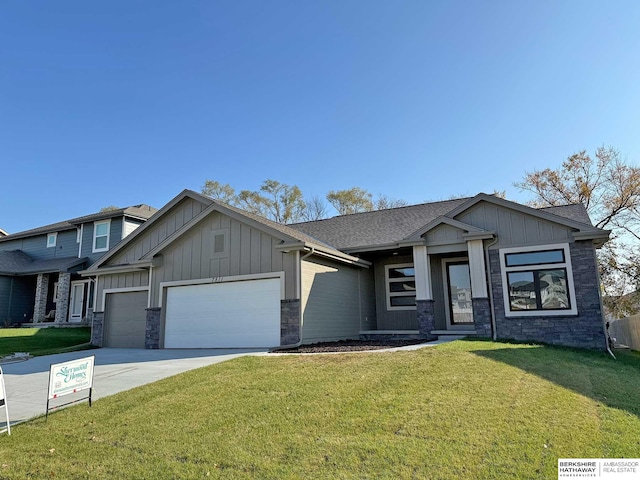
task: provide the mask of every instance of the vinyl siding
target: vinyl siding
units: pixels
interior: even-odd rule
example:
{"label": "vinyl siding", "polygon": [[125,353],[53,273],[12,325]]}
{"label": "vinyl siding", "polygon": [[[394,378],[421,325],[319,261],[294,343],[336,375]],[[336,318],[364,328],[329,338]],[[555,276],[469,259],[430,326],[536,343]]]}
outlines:
{"label": "vinyl siding", "polygon": [[122,236],[123,240],[125,238],[139,227],[144,222],[137,221],[130,219],[125,218],[124,220],[124,224]]}
{"label": "vinyl siding", "polygon": [[56,247],[47,248],[46,244],[47,240],[47,234],[13,240],[0,243],[0,251],[4,251],[21,250],[30,256],[35,259],[50,259],[68,257],[77,257],[78,249],[76,229],[57,232]]}
{"label": "vinyl siding", "polygon": [[0,326],[4,325],[5,321],[12,323],[21,323],[30,321],[33,316],[33,310],[35,294],[35,277],[16,277],[0,276]]}
{"label": "vinyl siding", "polygon": [[[290,299],[296,298],[296,253],[284,253],[275,249],[280,243],[279,239],[218,212],[213,212],[162,252],[162,265],[153,269],[152,305],[157,306],[159,302],[159,284],[163,282],[277,272],[285,271],[285,298]],[[214,233],[226,232],[226,248],[224,253],[213,253]]]}
{"label": "vinyl siding", "polygon": [[361,328],[363,330],[374,330],[377,328],[375,287],[374,268],[359,269],[360,310]]}
{"label": "vinyl siding", "polygon": [[374,268],[376,292],[377,330],[417,330],[418,328],[416,313],[416,309],[408,310],[388,310],[386,300],[386,290],[385,265],[394,264],[413,263],[413,258],[410,254],[406,256],[392,256],[376,259],[374,263]]}
{"label": "vinyl siding", "polygon": [[355,268],[317,260],[306,260],[301,262],[301,305],[303,321],[302,334],[302,343],[310,343],[343,339],[358,338],[361,329],[359,293],[359,271]]}
{"label": "vinyl siding", "polygon": [[460,229],[449,225],[444,224],[437,227],[431,230],[427,233],[426,238],[428,244],[445,243],[443,242],[452,243],[457,243],[466,241],[462,236],[464,232]]}
{"label": "vinyl siding", "polygon": [[572,241],[572,229],[564,226],[492,204],[480,201],[477,205],[455,217],[459,221],[490,231],[497,232],[498,243],[491,248],[525,245],[536,245],[548,243]]}

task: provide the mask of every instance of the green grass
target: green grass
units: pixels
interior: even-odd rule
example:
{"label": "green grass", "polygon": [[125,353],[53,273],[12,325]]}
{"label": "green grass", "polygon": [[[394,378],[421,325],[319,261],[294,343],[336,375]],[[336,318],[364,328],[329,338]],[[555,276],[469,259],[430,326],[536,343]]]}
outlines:
{"label": "green grass", "polygon": [[640,359],[630,357],[619,363],[604,354],[545,346],[469,341],[460,341],[413,352],[303,356],[246,357],[190,372],[95,402],[91,409],[85,404],[55,412],[47,422],[41,418],[14,428],[11,436],[0,436],[0,478],[246,478],[267,479],[336,478],[428,479],[557,478],[557,458],[639,457],[640,451]]}
{"label": "green grass", "polygon": [[90,328],[81,327],[77,328],[59,328],[52,327],[48,328],[12,328],[0,329],[0,358],[16,352],[28,352],[33,356],[39,356],[90,348]]}

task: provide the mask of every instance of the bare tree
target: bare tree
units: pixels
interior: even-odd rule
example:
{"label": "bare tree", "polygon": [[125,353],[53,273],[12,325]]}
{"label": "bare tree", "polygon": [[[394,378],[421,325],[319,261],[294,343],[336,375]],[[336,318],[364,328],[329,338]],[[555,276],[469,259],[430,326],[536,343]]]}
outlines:
{"label": "bare tree", "polygon": [[321,196],[316,196],[309,198],[305,201],[306,207],[303,216],[303,221],[312,221],[324,219],[328,216],[328,210],[327,205]]}
{"label": "bare tree", "polygon": [[640,168],[624,161],[617,150],[612,147],[599,147],[593,157],[583,150],[568,157],[559,168],[539,170],[527,173],[522,181],[513,184],[521,190],[532,192],[536,197],[529,203],[535,207],[544,207],[580,203],[584,205],[596,227],[612,230],[613,241],[606,244],[599,254],[602,282],[609,308],[616,312],[616,304],[609,299],[619,298],[633,290],[638,290],[640,277],[637,264],[640,258]]}

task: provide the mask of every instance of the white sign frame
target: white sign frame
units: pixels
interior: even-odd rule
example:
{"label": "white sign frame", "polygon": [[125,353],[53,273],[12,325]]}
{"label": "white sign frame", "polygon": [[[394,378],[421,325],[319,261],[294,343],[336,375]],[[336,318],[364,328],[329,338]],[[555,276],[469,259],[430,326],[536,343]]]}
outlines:
{"label": "white sign frame", "polygon": [[49,404],[51,400],[55,400],[61,397],[77,393],[88,389],[90,394],[86,397],[54,407],[55,408],[88,399],[90,407],[92,403],[92,396],[95,356],[91,356],[66,362],[55,364],[50,364],[49,384],[47,398],[47,407],[46,416],[50,411]]}
{"label": "white sign frame", "polygon": [[0,434],[6,432],[11,436],[11,429],[9,416],[8,409],[6,392],[4,380],[3,373],[1,366],[0,367],[0,409],[4,408],[5,412],[6,420],[6,429],[0,430]]}

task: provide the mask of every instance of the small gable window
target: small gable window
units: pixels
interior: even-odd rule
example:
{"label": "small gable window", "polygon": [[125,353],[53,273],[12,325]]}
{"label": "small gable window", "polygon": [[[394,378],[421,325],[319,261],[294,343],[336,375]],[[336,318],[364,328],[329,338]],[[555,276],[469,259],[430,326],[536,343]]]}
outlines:
{"label": "small gable window", "polygon": [[47,245],[46,243],[47,248],[49,248],[56,247],[57,239],[57,233],[49,233],[47,236]]}
{"label": "small gable window", "polygon": [[220,258],[228,256],[228,236],[229,234],[227,229],[221,229],[217,230],[212,230],[212,258]]}
{"label": "small gable window", "polygon": [[93,246],[92,253],[108,251],[109,247],[110,221],[110,220],[95,222],[94,225]]}

